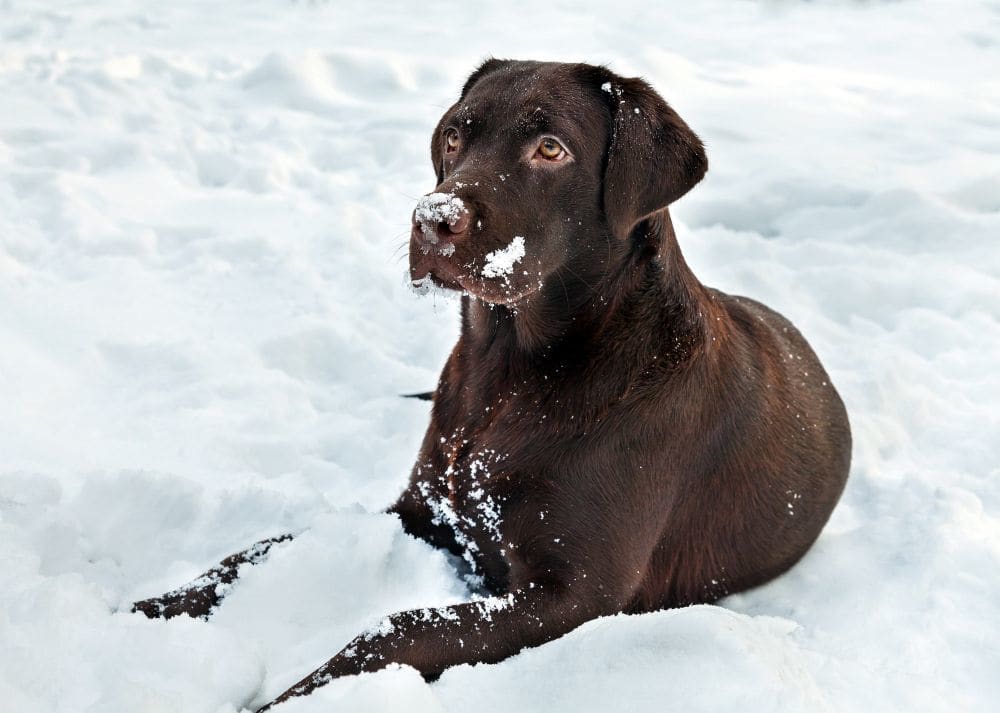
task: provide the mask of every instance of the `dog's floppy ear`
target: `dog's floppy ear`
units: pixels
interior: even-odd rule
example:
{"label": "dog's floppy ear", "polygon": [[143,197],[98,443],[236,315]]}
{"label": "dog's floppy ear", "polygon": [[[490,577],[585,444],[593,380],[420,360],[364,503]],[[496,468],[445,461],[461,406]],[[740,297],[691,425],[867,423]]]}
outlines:
{"label": "dog's floppy ear", "polygon": [[[513,63],[513,61],[493,58],[488,58],[469,75],[462,88],[459,103],[464,99],[471,88],[484,77]],[[439,185],[444,179],[443,168],[443,154],[442,137],[444,117],[442,117],[435,129],[431,141],[431,157]]]}
{"label": "dog's floppy ear", "polygon": [[651,213],[665,207],[686,193],[703,177],[707,170],[707,159],[702,142],[672,108],[644,80],[633,78],[624,79],[607,72],[601,87],[604,99],[611,111],[611,131],[604,180],[603,198],[605,215],[614,236],[623,239],[627,238],[636,224]]}

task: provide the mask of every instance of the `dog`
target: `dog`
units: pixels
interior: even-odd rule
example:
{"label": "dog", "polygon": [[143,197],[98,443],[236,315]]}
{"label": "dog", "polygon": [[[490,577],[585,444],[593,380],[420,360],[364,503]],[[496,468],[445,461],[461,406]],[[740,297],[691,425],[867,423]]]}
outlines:
{"label": "dog", "polygon": [[[409,256],[413,284],[462,291],[461,332],[432,394],[432,416],[407,488],[391,508],[407,532],[464,559],[476,583],[490,596],[459,605],[398,613],[351,641],[333,658],[262,709],[310,692],[334,678],[406,663],[431,680],[453,665],[499,660],[554,639],[596,617],[704,603],[765,583],[792,567],[815,541],[843,491],[850,467],[851,437],[846,409],[813,350],[792,323],[760,303],[707,288],[696,279],[681,254],[667,207],[703,179],[708,165],[702,141],[648,83],[599,66],[490,59],[474,70],[432,134],[431,155],[438,185],[414,210]],[[263,559],[274,539],[231,557],[195,586],[135,605],[149,616],[207,615],[219,600],[210,577],[232,582],[238,566]]]}

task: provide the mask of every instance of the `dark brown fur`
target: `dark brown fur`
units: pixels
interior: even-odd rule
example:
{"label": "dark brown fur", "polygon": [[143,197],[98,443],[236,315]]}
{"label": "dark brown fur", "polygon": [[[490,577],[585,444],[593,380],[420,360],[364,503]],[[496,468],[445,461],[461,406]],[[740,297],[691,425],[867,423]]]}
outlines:
{"label": "dark brown fur", "polygon": [[[455,246],[451,254],[426,243],[426,225],[415,225],[411,245],[411,275],[464,290],[461,333],[435,390],[431,421],[408,487],[392,508],[408,532],[465,558],[488,591],[506,599],[393,615],[388,626],[361,635],[314,673],[267,706],[314,689],[332,678],[400,663],[413,666],[430,679],[454,664],[497,661],[562,635],[594,617],[705,602],[764,583],[791,567],[814,542],[842,492],[849,469],[851,439],[845,408],[812,350],[790,322],[757,302],[706,288],[692,275],[679,250],[667,207],[700,180],[708,166],[700,140],[648,85],[595,66],[489,60],[470,77],[459,101],[444,114],[431,142],[439,192],[459,195],[472,217],[469,227],[452,234],[447,224],[436,229]],[[506,247],[515,235],[525,236],[526,255],[504,279],[481,276],[487,253]],[[556,136],[573,154],[570,163],[545,165],[528,158],[542,134]],[[461,134],[461,149],[445,155],[444,133],[450,128]]]}

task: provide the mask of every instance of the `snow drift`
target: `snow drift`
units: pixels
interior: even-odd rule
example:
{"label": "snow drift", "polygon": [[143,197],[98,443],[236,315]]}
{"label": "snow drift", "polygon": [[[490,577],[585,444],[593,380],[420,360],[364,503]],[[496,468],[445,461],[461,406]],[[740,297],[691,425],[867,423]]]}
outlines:
{"label": "snow drift", "polygon": [[[985,710],[1000,697],[1000,409],[1000,83],[996,81],[1000,20],[996,3],[710,3],[564,10],[515,1],[496,8],[438,3],[375,9],[364,3],[178,2],[152,9],[120,0],[97,6],[8,2],[0,14],[0,710],[235,712],[273,697],[392,610],[460,602],[467,594],[444,555],[403,535],[393,517],[378,513],[403,487],[426,420],[428,406],[396,395],[431,388],[458,329],[454,302],[415,298],[404,286],[405,244],[415,200],[435,187],[427,150],[429,132],[471,68],[486,55],[609,62],[616,72],[646,76],[707,143],[711,166],[707,179],[672,211],[688,261],[704,283],[758,299],[786,314],[809,337],[847,403],[855,437],[854,468],[843,500],[811,554],[779,581],[712,606],[598,620],[553,643],[492,666],[458,667],[428,686],[409,668],[339,680],[287,711],[353,710],[468,711]],[[247,573],[212,621],[152,621],[127,613],[130,601],[169,590],[236,549],[283,531],[304,533]]]}

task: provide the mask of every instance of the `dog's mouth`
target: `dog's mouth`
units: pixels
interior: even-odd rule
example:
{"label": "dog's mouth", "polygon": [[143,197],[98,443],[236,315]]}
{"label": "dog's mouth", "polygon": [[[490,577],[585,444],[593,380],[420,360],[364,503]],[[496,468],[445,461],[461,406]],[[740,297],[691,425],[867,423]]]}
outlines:
{"label": "dog's mouth", "polygon": [[462,293],[489,304],[516,307],[542,287],[541,277],[536,281],[527,279],[528,272],[524,270],[525,242],[523,237],[515,237],[509,244],[487,254],[480,259],[475,258],[466,263],[455,255],[456,250],[453,244],[420,245],[411,241],[409,275],[412,288],[421,294],[439,290]]}
{"label": "dog's mouth", "polygon": [[411,272],[410,283],[410,287],[418,294],[427,294],[440,290],[457,293],[464,293],[469,291],[457,280],[443,278],[432,272],[428,272],[420,277],[414,277]]}
{"label": "dog's mouth", "polygon": [[432,287],[452,291],[465,291],[461,273],[451,261],[446,258],[451,257],[451,253],[446,250],[433,249],[428,251],[418,248],[415,254],[411,247],[410,262],[410,277],[411,285],[419,292]]}
{"label": "dog's mouth", "polygon": [[410,288],[421,295],[444,292],[455,296],[466,295],[488,304],[506,306],[514,309],[540,290],[541,283],[518,288],[505,279],[476,277],[456,270],[455,266],[443,260],[438,260],[431,266],[410,267]]}

